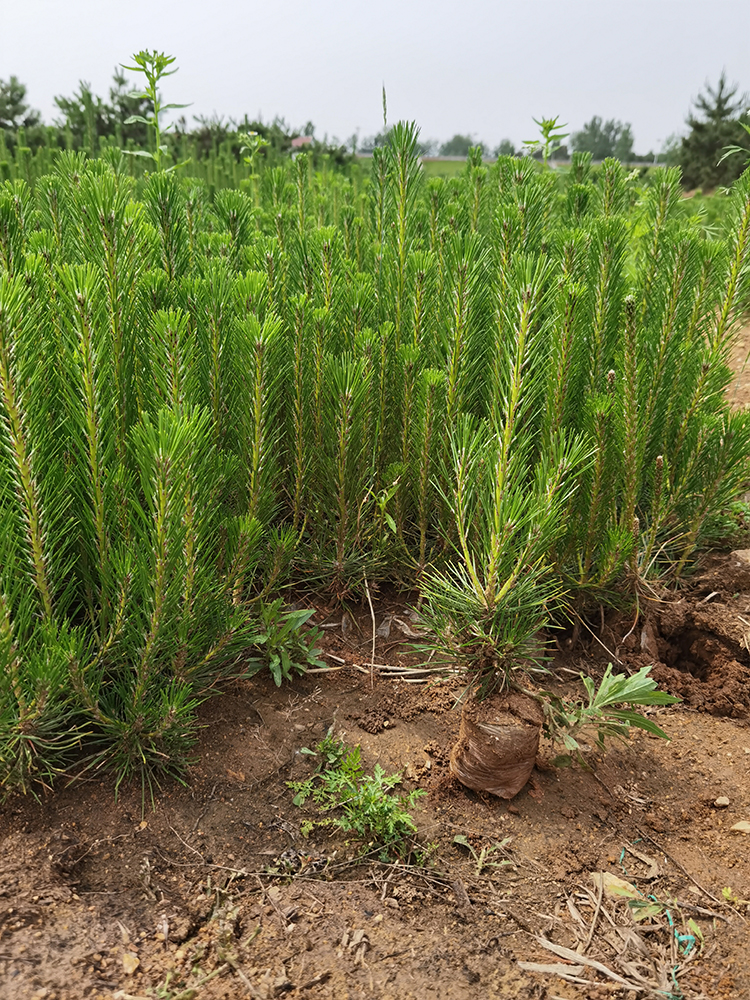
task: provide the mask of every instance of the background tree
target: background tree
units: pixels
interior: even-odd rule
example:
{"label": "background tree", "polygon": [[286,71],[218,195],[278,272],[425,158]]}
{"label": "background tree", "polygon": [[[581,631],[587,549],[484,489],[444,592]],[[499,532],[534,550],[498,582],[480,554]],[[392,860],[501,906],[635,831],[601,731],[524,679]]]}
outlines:
{"label": "background tree", "polygon": [[742,173],[744,166],[743,157],[734,156],[719,162],[725,146],[737,146],[750,151],[750,137],[740,125],[740,119],[750,122],[749,111],[750,107],[747,95],[737,96],[738,85],[727,85],[726,75],[723,71],[714,89],[707,83],[705,92],[697,97],[686,121],[691,131],[682,139],[679,154],[679,161],[682,168],[684,185],[688,188],[710,188],[729,185]]}
{"label": "background tree", "polygon": [[425,157],[434,157],[439,155],[439,150],[440,144],[438,139],[420,139],[417,144],[419,155]]}
{"label": "background tree", "polygon": [[459,156],[463,157],[467,156],[470,148],[480,146],[484,150],[484,144],[476,142],[470,135],[455,134],[452,138],[440,146],[439,153],[442,156]]}
{"label": "background tree", "polygon": [[[369,154],[376,148],[382,148],[388,145],[391,138],[392,128],[388,128],[373,135],[365,137],[358,142],[357,151],[361,153]],[[436,139],[425,139],[419,138],[417,142],[417,148],[419,156],[423,156],[431,157],[440,155],[440,142]]]}
{"label": "background tree", "polygon": [[54,120],[57,127],[68,132],[76,147],[85,147],[94,153],[96,149],[96,141],[99,136],[111,134],[114,130],[112,111],[101,98],[92,92],[90,84],[80,80],[78,89],[71,97],[55,96],[54,101],[62,115]]}
{"label": "background tree", "polygon": [[7,80],[0,80],[0,128],[14,131],[20,127],[33,127],[40,123],[40,116],[38,112],[31,109],[26,99],[27,88],[14,74]]}
{"label": "background tree", "polygon": [[83,147],[96,153],[99,136],[116,136],[119,143],[125,143],[129,138],[136,145],[145,149],[148,145],[148,127],[139,121],[125,126],[125,120],[134,115],[148,117],[153,110],[149,101],[132,95],[132,87],[120,69],[116,67],[108,101],[94,94],[88,82],[80,81],[78,89],[71,97],[55,96],[54,101],[61,114],[55,121],[57,127],[69,133],[76,148]]}
{"label": "background tree", "polygon": [[603,122],[602,117],[594,116],[580,131],[573,134],[571,138],[572,150],[590,153],[595,161],[600,161],[612,156],[624,162],[630,161],[633,156],[633,137],[631,124],[612,119]]}
{"label": "background tree", "polygon": [[493,157],[506,156],[511,156],[515,155],[515,147],[511,140],[504,137],[493,151]]}

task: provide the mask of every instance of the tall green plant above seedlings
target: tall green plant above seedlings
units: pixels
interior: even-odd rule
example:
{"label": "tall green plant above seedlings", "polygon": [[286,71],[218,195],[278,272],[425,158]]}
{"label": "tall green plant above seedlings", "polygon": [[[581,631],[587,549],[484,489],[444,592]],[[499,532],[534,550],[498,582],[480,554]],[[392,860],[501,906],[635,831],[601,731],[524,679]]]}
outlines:
{"label": "tall green plant above seedlings", "polygon": [[262,149],[267,148],[269,144],[267,140],[255,131],[251,131],[244,133],[238,133],[238,139],[241,144],[240,149],[240,153],[250,170],[250,181],[253,203],[257,204],[257,184],[259,176],[255,169],[256,159],[258,154]]}
{"label": "tall green plant above seedlings", "polygon": [[[750,156],[748,153],[748,149],[737,145],[731,145],[724,147],[722,155],[718,161],[717,166],[729,157],[737,154],[744,155],[746,159],[746,164],[750,162]],[[738,121],[738,123],[750,136],[750,125],[744,122]]]}
{"label": "tall green plant above seedlings", "polygon": [[151,103],[153,111],[150,119],[139,115],[130,116],[125,122],[125,126],[136,122],[152,127],[154,131],[154,151],[140,150],[123,150],[126,154],[146,158],[153,161],[157,171],[172,171],[187,164],[189,160],[166,167],[162,167],[162,160],[169,155],[169,147],[162,142],[162,136],[173,128],[172,122],[163,127],[159,117],[165,111],[186,108],[188,104],[162,103],[158,85],[162,79],[177,72],[177,67],[171,70],[167,69],[177,58],[155,50],[142,50],[132,55],[134,65],[121,64],[124,69],[142,74],[146,80],[146,86],[142,91],[136,90],[131,94],[132,98],[145,99]]}
{"label": "tall green plant above seedlings", "polygon": [[240,150],[240,155],[243,156],[244,162],[252,168],[257,154],[263,149],[269,146],[269,142],[256,131],[238,133],[238,138],[241,143]]}
{"label": "tall green plant above seedlings", "polygon": [[528,155],[533,155],[541,150],[543,164],[546,168],[550,156],[562,145],[562,140],[568,137],[569,133],[561,132],[568,125],[558,124],[560,115],[553,118],[532,119],[539,128],[540,133],[539,137],[522,141]]}
{"label": "tall green plant above seedlings", "polygon": [[301,807],[310,796],[323,813],[341,809],[340,815],[321,821],[325,825],[334,825],[361,838],[381,845],[386,860],[391,853],[400,858],[407,858],[413,853],[416,825],[410,812],[425,793],[423,789],[416,789],[406,795],[395,795],[391,791],[402,782],[400,772],[388,777],[380,765],[375,766],[373,775],[364,774],[359,747],[349,748],[330,731],[313,751],[305,749],[304,753],[320,756],[319,768],[312,777],[303,782],[288,782],[289,787],[295,792],[294,804]]}

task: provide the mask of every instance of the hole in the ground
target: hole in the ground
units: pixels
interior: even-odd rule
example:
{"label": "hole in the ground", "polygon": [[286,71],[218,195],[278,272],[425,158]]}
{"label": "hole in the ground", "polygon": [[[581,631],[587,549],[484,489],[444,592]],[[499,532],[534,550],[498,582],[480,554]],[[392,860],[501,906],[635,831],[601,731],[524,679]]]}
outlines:
{"label": "hole in the ground", "polygon": [[667,667],[656,666],[653,675],[664,689],[683,698],[687,704],[712,714],[739,717],[746,716],[750,707],[750,669],[748,651],[709,632],[693,627],[688,627],[671,634],[668,640],[661,639],[659,645],[662,661]]}
{"label": "hole in the ground", "polygon": [[734,648],[714,635],[696,628],[689,628],[671,637],[663,654],[663,660],[667,665],[688,673],[704,683],[712,679],[712,674],[731,661],[747,662],[747,652]]}

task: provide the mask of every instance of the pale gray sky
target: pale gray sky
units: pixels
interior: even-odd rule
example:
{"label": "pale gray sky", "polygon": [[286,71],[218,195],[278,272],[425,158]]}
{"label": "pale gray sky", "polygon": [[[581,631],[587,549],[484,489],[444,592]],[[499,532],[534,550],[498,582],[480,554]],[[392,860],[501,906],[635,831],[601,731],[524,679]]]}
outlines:
{"label": "pale gray sky", "polygon": [[505,136],[517,144],[534,133],[531,117],[560,115],[574,130],[595,115],[632,122],[638,153],[657,148],[669,134],[681,129],[692,98],[725,67],[729,79],[750,90],[750,0],[435,0],[264,0],[2,0],[0,7],[0,79],[15,74],[28,85],[30,103],[51,120],[55,94],[71,95],[81,78],[90,82],[97,93],[106,95],[114,66],[139,48],[158,48],[176,56],[180,71],[166,82],[165,98],[177,102],[194,102],[186,114],[281,115],[294,127],[312,119],[319,134],[346,138],[358,129],[362,136],[376,132],[382,123],[381,84],[386,83],[389,120],[416,119],[425,138],[445,139],[457,132],[470,133],[492,146]]}

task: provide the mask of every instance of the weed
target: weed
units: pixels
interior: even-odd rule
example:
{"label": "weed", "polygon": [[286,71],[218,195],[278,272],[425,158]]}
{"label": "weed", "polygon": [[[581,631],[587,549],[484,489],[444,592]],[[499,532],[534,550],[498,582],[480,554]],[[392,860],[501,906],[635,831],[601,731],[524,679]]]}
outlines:
{"label": "weed", "polygon": [[750,900],[744,899],[734,892],[731,887],[722,887],[722,894],[724,898],[729,904],[735,908],[744,907],[750,910]]}
{"label": "weed", "polygon": [[317,629],[311,629],[304,633],[300,630],[314,613],[314,609],[284,610],[283,600],[279,598],[260,607],[258,630],[252,641],[260,656],[253,659],[256,663],[267,667],[278,687],[285,680],[291,680],[294,674],[303,674],[310,667],[324,668],[326,664],[319,658],[320,651],[315,645],[322,633]]}
{"label": "weed", "polygon": [[[555,761],[556,766],[566,766],[575,759],[584,764],[581,749],[582,734],[593,734],[596,743],[602,748],[606,738],[627,739],[631,727],[639,728],[655,736],[668,739],[667,735],[655,722],[634,710],[631,706],[654,706],[676,704],[680,699],[658,690],[656,683],[649,675],[651,667],[643,667],[631,676],[613,673],[609,663],[598,688],[590,677],[580,675],[588,697],[588,703],[566,701],[545,690],[540,696],[545,714],[544,728],[551,740],[561,742],[567,752],[557,757]],[[617,709],[617,705],[629,707]]]}
{"label": "weed", "polygon": [[558,125],[559,115],[552,118],[532,119],[539,128],[540,136],[529,140],[524,140],[523,144],[530,156],[541,151],[543,164],[546,167],[550,157],[561,145],[563,139],[567,138],[569,134],[562,132],[566,125]]}
{"label": "weed", "polygon": [[[123,64],[123,68],[143,75],[146,79],[146,85],[143,91],[134,91],[130,96],[136,99],[145,99],[150,103],[153,110],[151,117],[147,118],[140,115],[132,115],[123,123],[127,125],[136,122],[152,127],[154,135],[154,149],[152,153],[146,150],[133,151],[125,150],[127,154],[147,158],[153,160],[157,171],[165,169],[169,171],[176,169],[177,164],[166,168],[161,167],[163,158],[169,154],[168,146],[162,143],[162,136],[172,128],[172,124],[163,127],[159,117],[166,110],[186,108],[186,104],[162,103],[159,91],[159,82],[165,77],[177,72],[176,68],[171,70],[167,68],[175,62],[175,57],[156,51],[142,50],[132,56],[135,65],[129,66]],[[180,165],[185,166],[190,161],[183,161]]]}
{"label": "weed", "polygon": [[496,869],[510,865],[512,862],[506,858],[499,861],[492,861],[488,859],[496,852],[505,849],[511,838],[505,838],[500,842],[487,846],[482,847],[478,854],[465,835],[459,834],[454,836],[453,843],[461,846],[467,849],[470,853],[475,863],[475,874],[477,877],[481,876],[485,868],[491,868]]}
{"label": "weed", "polygon": [[413,853],[416,826],[410,812],[425,793],[421,788],[404,795],[394,795],[391,790],[401,783],[401,773],[388,776],[380,765],[376,765],[372,775],[365,774],[362,767],[359,747],[349,748],[330,731],[314,751],[302,751],[321,757],[318,771],[306,781],[287,783],[295,793],[294,804],[301,807],[310,796],[323,813],[340,810],[340,815],[321,821],[326,825],[334,825],[347,832],[352,832],[362,839],[376,842],[382,846],[385,859],[391,851],[399,857],[407,857]]}

